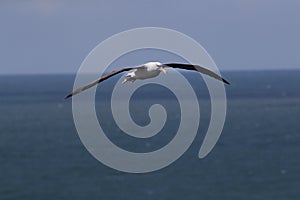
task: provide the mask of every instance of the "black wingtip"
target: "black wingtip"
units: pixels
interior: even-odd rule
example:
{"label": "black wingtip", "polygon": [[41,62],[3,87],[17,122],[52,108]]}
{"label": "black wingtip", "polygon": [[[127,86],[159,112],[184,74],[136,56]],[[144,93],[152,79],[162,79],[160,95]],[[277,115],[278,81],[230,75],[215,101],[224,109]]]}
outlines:
{"label": "black wingtip", "polygon": [[73,95],[71,94],[68,95],[64,97],[65,100],[71,97]]}
{"label": "black wingtip", "polygon": [[231,84],[226,80],[223,78],[222,77],[223,82],[229,85]]}

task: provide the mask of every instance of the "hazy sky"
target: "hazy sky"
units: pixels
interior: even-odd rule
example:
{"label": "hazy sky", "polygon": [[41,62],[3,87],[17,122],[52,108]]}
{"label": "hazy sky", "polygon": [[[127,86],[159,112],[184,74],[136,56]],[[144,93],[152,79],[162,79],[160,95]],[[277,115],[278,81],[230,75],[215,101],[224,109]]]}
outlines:
{"label": "hazy sky", "polygon": [[[114,34],[128,29],[149,26],[156,26],[174,29],[190,36],[203,45],[221,70],[244,69],[282,69],[293,68],[300,69],[300,1],[296,0],[225,0],[189,1],[137,0],[81,1],[71,0],[67,1],[59,0],[0,0],[0,74],[13,73],[75,73],[86,56],[97,44]],[[131,60],[133,65],[140,64],[141,60]]]}

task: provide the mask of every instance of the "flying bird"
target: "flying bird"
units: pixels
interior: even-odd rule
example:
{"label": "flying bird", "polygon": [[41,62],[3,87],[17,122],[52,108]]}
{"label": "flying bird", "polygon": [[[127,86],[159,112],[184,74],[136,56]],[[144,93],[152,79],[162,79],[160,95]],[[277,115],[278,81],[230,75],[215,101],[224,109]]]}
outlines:
{"label": "flying bird", "polygon": [[129,71],[125,76],[123,83],[129,82],[133,83],[136,79],[142,80],[155,77],[159,75],[162,71],[162,73],[166,74],[167,72],[165,68],[171,67],[169,68],[181,69],[197,71],[212,77],[227,84],[229,84],[229,82],[217,74],[205,68],[198,65],[186,64],[175,63],[171,63],[163,64],[159,62],[149,62],[147,63],[137,67],[133,67],[123,68],[113,71],[112,72],[105,75],[94,81],[89,84],[75,90],[66,96],[65,95],[65,99],[67,99],[81,92],[90,88],[115,75],[119,74],[123,72]]}

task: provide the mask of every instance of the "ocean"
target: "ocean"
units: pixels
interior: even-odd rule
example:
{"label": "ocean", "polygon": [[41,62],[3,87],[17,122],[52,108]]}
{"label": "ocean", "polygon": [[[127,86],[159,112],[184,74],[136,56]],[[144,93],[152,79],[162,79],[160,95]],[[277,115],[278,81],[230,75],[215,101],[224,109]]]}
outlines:
{"label": "ocean", "polygon": [[[104,165],[93,157],[86,149],[80,140],[75,127],[72,114],[72,101],[62,99],[73,87],[75,75],[0,75],[0,200],[19,199],[26,200],[41,199],[45,200],[60,199],[167,199],[208,199],[237,200],[244,199],[259,200],[295,200],[300,198],[300,89],[300,71],[284,70],[282,71],[228,71],[221,74],[232,83],[226,87],[227,97],[227,115],[225,125],[220,139],[210,154],[203,159],[198,159],[198,153],[210,120],[210,102],[208,93],[202,78],[194,73],[184,73],[197,94],[201,111],[200,125],[196,138],[186,153],[179,159],[167,167],[154,172],[143,174],[133,174],[116,171]],[[148,109],[152,104],[159,103],[163,105],[168,113],[168,120],[162,132],[153,138],[145,139],[133,139],[120,131],[113,120],[110,108],[110,100],[111,90],[119,76],[104,82],[97,88],[96,103],[97,115],[104,128],[109,133],[108,137],[118,146],[136,152],[147,152],[161,148],[173,138],[179,123],[178,103],[171,92],[156,85],[143,86],[132,98],[131,105],[138,105],[137,107],[131,106],[133,120],[138,124],[145,125],[149,124]]]}

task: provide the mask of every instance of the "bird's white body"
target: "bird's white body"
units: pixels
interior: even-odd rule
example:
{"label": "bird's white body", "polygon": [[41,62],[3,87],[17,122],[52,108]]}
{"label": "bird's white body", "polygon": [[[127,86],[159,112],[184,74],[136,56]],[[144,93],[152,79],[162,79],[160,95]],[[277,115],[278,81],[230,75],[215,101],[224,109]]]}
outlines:
{"label": "bird's white body", "polygon": [[159,75],[160,73],[161,72],[166,73],[166,70],[165,70],[160,62],[149,62],[137,68],[132,71],[127,73],[125,76],[126,77],[123,83],[129,82],[133,82],[138,79],[142,80],[155,77]]}
{"label": "bird's white body", "polygon": [[138,79],[142,80],[152,78],[158,76],[162,71],[165,75],[167,71],[163,68],[168,67],[169,67],[177,69],[181,69],[197,71],[204,74],[208,75],[214,78],[227,84],[229,84],[230,83],[217,74],[213,72],[198,65],[185,64],[175,63],[167,63],[163,64],[159,62],[149,62],[145,64],[138,67],[129,67],[116,70],[110,73],[105,75],[94,81],[89,84],[75,90],[66,96],[65,99],[69,98],[79,93],[92,87],[109,78],[125,71],[129,71],[125,76],[125,81],[124,79],[123,83],[129,82],[133,82]]}

